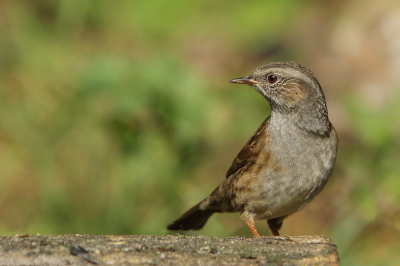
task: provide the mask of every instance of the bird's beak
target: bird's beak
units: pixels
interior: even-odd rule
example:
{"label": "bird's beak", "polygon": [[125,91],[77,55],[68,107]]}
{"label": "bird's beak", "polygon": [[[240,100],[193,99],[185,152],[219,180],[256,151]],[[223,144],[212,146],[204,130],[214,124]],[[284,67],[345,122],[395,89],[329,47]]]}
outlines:
{"label": "bird's beak", "polygon": [[230,81],[232,83],[243,84],[252,85],[256,85],[260,83],[254,80],[252,75],[248,75],[250,76],[247,76],[239,78],[234,79]]}

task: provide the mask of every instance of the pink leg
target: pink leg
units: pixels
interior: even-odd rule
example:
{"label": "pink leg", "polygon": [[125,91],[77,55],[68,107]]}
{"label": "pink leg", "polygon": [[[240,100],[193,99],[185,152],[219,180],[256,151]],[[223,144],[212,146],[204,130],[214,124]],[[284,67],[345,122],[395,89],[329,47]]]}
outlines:
{"label": "pink leg", "polygon": [[260,236],[255,227],[254,222],[251,222],[247,221],[246,223],[252,232],[255,237],[259,237]]}

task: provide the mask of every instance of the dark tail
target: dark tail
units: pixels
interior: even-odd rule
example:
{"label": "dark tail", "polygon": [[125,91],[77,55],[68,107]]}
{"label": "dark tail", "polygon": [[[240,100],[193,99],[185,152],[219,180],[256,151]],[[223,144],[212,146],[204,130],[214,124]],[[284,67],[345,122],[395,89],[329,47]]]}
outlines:
{"label": "dark tail", "polygon": [[209,210],[204,211],[199,209],[201,202],[196,205],[183,214],[182,216],[169,225],[168,224],[167,229],[172,230],[198,230],[202,228],[214,212],[215,211],[207,211]]}

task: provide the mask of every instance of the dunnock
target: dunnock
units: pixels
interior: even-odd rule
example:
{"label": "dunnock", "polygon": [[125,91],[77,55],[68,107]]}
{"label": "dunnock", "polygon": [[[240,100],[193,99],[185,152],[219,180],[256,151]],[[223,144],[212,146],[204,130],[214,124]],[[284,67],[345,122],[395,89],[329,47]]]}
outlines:
{"label": "dunnock", "polygon": [[332,172],[336,158],[338,143],[338,136],[329,119],[324,95],[319,83],[313,73],[304,65],[294,62],[276,62],[257,68],[251,75],[231,80],[232,83],[245,84],[252,86],[267,99],[271,107],[271,114],[260,126],[234,160],[226,175],[226,179],[205,199],[193,207],[168,226],[168,230],[200,230],[212,214],[216,212],[240,212],[242,218],[255,236],[259,236],[254,224],[254,219],[267,219],[269,227],[274,235],[278,236],[284,219],[290,215],[302,209],[322,190]]}

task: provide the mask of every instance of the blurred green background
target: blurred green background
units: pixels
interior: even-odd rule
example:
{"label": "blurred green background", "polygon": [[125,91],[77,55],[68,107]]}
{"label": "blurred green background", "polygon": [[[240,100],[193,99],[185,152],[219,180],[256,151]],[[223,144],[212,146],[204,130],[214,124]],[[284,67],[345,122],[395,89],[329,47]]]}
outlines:
{"label": "blurred green background", "polygon": [[[400,265],[400,259],[400,89],[400,3],[394,0],[302,1],[118,1],[39,0],[35,1],[0,1],[0,235],[25,233],[36,234],[169,234],[165,226],[207,195],[222,181],[234,157],[270,112],[267,101],[250,87],[230,84],[228,80],[249,74],[257,67],[270,62],[287,60],[298,61],[308,66],[318,78],[325,92],[331,120],[339,132],[340,146],[335,172],[323,191],[308,207],[286,219],[281,231],[283,235],[323,234],[331,238],[338,247],[342,265]],[[215,214],[201,231],[187,233],[193,235],[229,236],[234,235],[252,236],[238,214]],[[255,224],[262,235],[271,235],[264,220]]]}

